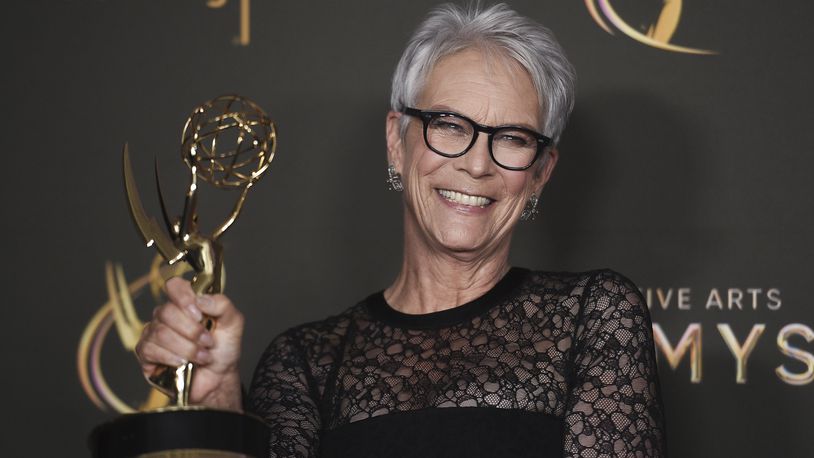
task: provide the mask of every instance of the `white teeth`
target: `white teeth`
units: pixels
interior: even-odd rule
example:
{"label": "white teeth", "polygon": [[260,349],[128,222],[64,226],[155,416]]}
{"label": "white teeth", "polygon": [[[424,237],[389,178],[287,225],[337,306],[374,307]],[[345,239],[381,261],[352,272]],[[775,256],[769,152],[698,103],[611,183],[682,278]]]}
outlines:
{"label": "white teeth", "polygon": [[492,200],[488,198],[480,196],[475,196],[464,194],[459,192],[442,189],[438,189],[438,193],[446,199],[456,203],[472,206],[484,207],[492,202]]}

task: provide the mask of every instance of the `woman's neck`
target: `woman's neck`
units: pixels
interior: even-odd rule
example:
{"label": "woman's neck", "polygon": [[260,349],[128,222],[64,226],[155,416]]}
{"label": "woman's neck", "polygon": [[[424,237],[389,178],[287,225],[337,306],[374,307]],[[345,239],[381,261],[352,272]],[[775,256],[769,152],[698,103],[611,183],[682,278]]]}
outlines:
{"label": "woman's neck", "polygon": [[453,308],[478,298],[495,286],[509,270],[508,258],[509,250],[509,241],[482,253],[468,254],[449,253],[432,247],[405,234],[404,253],[402,268],[392,285],[384,291],[385,300],[394,308],[404,313],[413,314],[423,314]]}

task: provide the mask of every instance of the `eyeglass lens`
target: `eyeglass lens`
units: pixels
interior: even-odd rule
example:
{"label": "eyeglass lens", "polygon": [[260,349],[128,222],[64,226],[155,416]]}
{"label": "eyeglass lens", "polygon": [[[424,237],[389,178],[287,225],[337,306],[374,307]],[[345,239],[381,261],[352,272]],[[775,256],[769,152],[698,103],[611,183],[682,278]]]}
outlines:
{"label": "eyeglass lens", "polygon": [[[477,132],[472,124],[465,119],[451,114],[437,114],[430,119],[426,126],[426,138],[429,146],[442,154],[453,156],[460,155],[470,147]],[[538,143],[536,138],[528,132],[512,128],[503,128],[493,132],[491,148],[495,161],[506,167],[525,167],[531,164],[537,153]]]}

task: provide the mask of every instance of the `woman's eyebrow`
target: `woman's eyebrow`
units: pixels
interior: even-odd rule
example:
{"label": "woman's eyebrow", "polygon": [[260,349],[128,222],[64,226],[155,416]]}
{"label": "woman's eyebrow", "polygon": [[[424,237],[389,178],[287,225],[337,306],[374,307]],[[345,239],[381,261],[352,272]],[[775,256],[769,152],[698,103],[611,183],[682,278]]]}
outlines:
{"label": "woman's eyebrow", "polygon": [[[429,111],[441,111],[448,112],[462,116],[472,120],[480,124],[485,125],[474,119],[474,117],[468,114],[466,114],[445,104],[435,104],[426,109]],[[510,126],[521,127],[530,130],[534,132],[538,132],[539,126],[533,126],[525,122],[509,122],[507,123],[503,123],[490,126],[493,127]]]}

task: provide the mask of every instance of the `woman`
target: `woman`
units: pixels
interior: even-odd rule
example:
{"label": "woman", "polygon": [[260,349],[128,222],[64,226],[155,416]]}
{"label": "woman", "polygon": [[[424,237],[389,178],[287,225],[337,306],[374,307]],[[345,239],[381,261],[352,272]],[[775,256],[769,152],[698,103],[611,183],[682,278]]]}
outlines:
{"label": "woman", "polygon": [[[177,365],[189,359],[199,364],[191,398],[194,402],[214,407],[240,410],[243,406],[265,419],[272,429],[272,456],[488,456],[664,456],[663,416],[649,313],[636,287],[622,276],[609,270],[575,273],[534,272],[508,266],[511,236],[518,220],[534,218],[537,200],[559,159],[556,144],[572,105],[574,72],[549,31],[500,4],[483,10],[446,5],[434,10],[416,31],[398,65],[393,79],[392,108],[386,119],[389,183],[404,196],[404,256],[401,270],[393,284],[334,317],[290,329],[274,339],[260,361],[246,400],[242,398],[237,369],[244,318],[224,295],[195,297],[186,281],[174,278],[166,286],[171,301],[158,309],[136,350],[147,375],[159,364]],[[218,328],[210,335],[199,323],[202,312],[218,318]]]}

